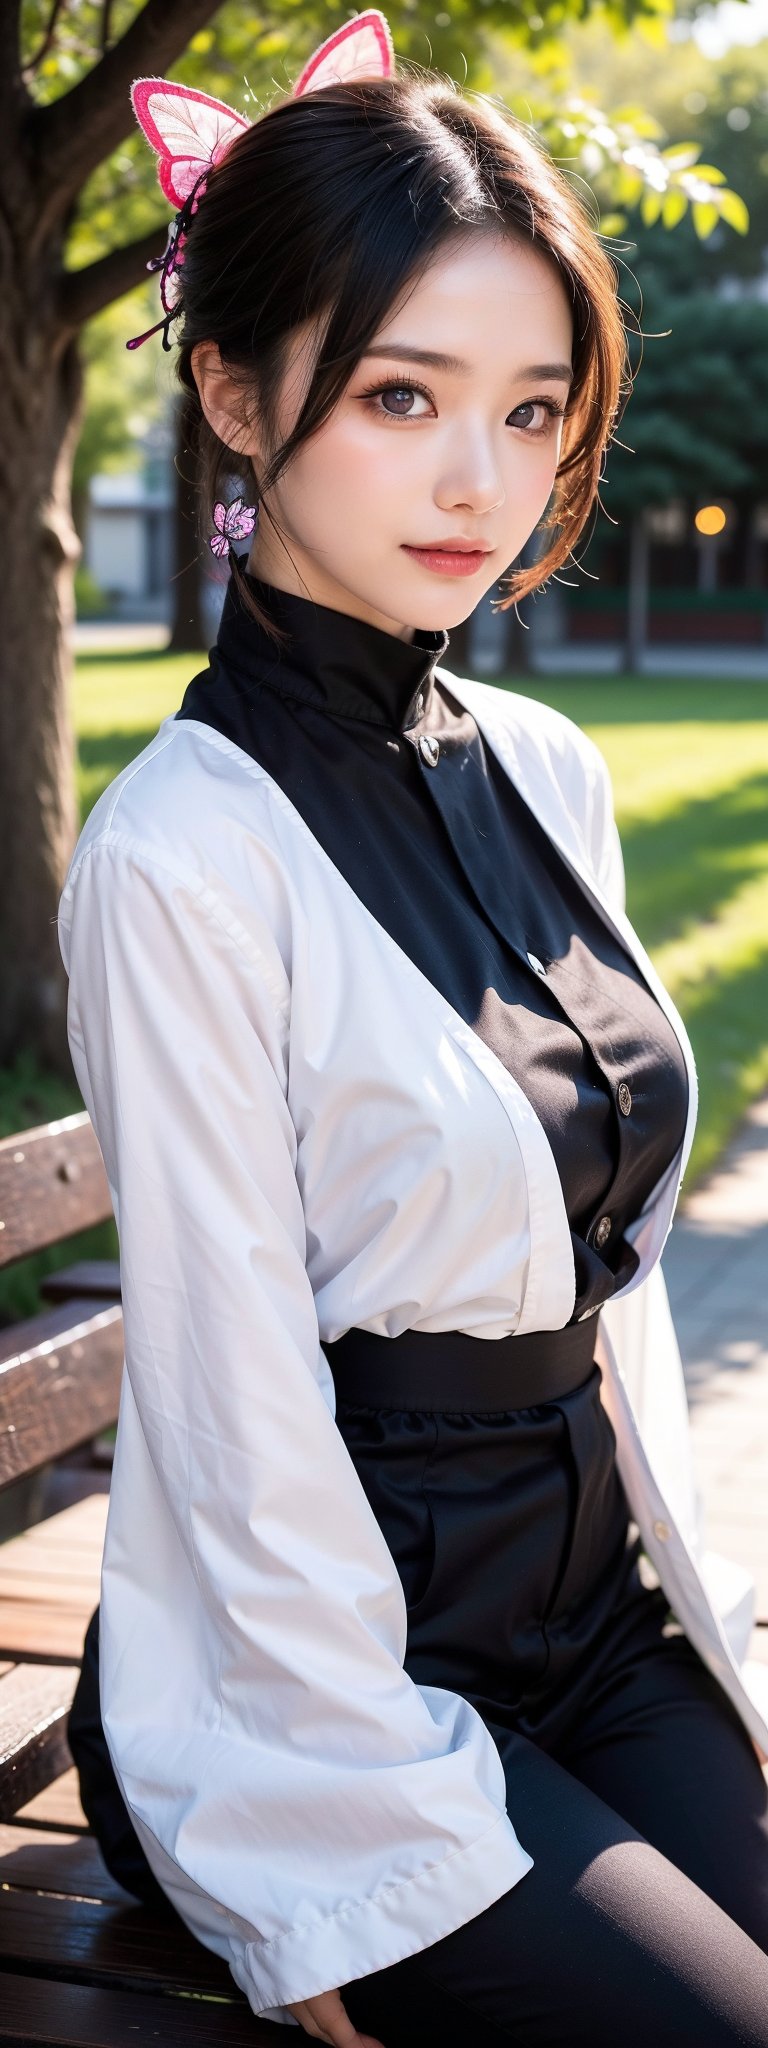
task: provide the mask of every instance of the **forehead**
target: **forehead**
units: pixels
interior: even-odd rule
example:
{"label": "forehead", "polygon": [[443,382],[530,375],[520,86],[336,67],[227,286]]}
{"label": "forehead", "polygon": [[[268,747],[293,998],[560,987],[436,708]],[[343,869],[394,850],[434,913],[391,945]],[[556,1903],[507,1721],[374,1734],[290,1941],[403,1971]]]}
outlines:
{"label": "forehead", "polygon": [[377,343],[405,336],[416,345],[433,345],[479,367],[500,347],[516,354],[519,340],[521,363],[540,355],[539,341],[547,354],[570,355],[572,316],[570,296],[556,260],[543,246],[482,229],[452,242],[434,255],[383,320],[376,337]]}

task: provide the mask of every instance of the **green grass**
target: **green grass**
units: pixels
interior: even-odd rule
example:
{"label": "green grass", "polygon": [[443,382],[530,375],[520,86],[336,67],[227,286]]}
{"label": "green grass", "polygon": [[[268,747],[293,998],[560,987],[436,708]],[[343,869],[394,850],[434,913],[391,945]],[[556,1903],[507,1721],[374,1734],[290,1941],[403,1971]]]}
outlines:
{"label": "green grass", "polygon": [[[513,680],[510,686],[561,708],[597,740],[611,769],[626,865],[628,912],[689,1028],[699,1075],[699,1118],[685,1184],[686,1193],[714,1162],[744,1110],[768,1085],[768,688],[757,683],[655,678]],[[81,656],[76,668],[75,712],[79,741],[79,794],[83,819],[103,789],[154,735],[162,718],[178,707],[187,682],[206,659],[134,653]],[[0,1132],[12,1131],[81,1106],[76,1091],[21,1062],[1,1079]],[[36,1273],[62,1261],[60,1250],[7,1274],[0,1289],[0,1321],[34,1311]],[[90,1235],[66,1249],[69,1255],[115,1254],[114,1240]]]}

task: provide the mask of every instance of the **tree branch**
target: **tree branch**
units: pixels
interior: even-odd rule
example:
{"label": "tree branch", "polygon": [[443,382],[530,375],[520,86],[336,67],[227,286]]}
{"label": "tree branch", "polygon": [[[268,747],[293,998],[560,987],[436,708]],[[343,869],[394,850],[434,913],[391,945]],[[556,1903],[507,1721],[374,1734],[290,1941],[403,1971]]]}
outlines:
{"label": "tree branch", "polygon": [[[61,272],[59,281],[58,304],[60,323],[65,330],[73,332],[105,307],[141,282],[146,273],[146,263],[160,252],[164,230],[162,225],[130,244],[120,247],[81,269]],[[163,311],[158,301],[158,318]]]}
{"label": "tree branch", "polygon": [[[24,97],[21,69],[19,38],[19,22],[22,0],[2,0],[0,7],[0,103],[3,109],[3,146],[6,153],[13,145],[11,139],[12,132],[7,112],[10,107]],[[18,116],[14,113],[14,128]]]}
{"label": "tree branch", "polygon": [[102,0],[102,11],[100,31],[100,45],[102,56],[106,51],[110,42],[111,14],[112,0]]}
{"label": "tree branch", "polygon": [[87,178],[133,129],[129,90],[134,78],[144,75],[162,75],[176,61],[192,37],[216,12],[221,0],[148,0],[122,39],[112,45],[79,83],[46,107],[35,107],[28,117],[27,130],[32,158],[37,165],[41,200],[48,213],[50,203],[59,219],[67,212]]}
{"label": "tree branch", "polygon": [[35,72],[48,54],[53,44],[58,20],[66,4],[66,0],[52,0],[47,26],[37,50],[24,67],[24,75],[27,79]]}

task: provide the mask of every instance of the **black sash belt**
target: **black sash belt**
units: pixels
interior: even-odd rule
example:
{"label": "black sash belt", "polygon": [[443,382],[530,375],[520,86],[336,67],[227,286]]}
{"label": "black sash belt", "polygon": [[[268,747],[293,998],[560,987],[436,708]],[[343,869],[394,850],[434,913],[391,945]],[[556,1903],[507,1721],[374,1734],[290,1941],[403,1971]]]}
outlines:
{"label": "black sash belt", "polygon": [[332,1371],[337,1401],[383,1408],[473,1412],[523,1408],[558,1399],[587,1381],[594,1365],[595,1334],[590,1319],[553,1330],[486,1340],[461,1331],[433,1332],[407,1330],[392,1339],[356,1326],[322,1347]]}

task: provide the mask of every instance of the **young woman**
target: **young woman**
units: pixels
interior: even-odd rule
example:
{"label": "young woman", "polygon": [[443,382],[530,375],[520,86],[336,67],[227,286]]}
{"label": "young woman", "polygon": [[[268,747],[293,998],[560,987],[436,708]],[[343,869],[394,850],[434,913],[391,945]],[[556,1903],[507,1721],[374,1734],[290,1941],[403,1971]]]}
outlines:
{"label": "young woman", "polygon": [[621,855],[604,758],[571,720],[534,700],[451,673],[449,634],[508,570],[552,506],[538,568],[508,577],[507,604],[566,560],[588,516],[624,389],[625,341],[613,269],[574,189],[506,111],[418,71],[396,74],[386,22],[368,13],[324,44],[293,91],[253,125],[180,88],[143,80],[134,99],[178,211],[163,268],[164,330],[206,425],[219,549],[232,570],[217,645],[173,716],[97,802],[75,850],[60,909],[74,1065],[106,1162],[119,1227],[126,1356],[103,1571],[100,1673],[95,1618],[71,1738],[107,1862],[136,1891],[155,1889],[229,1966],[255,2011],[338,2047],[439,2048],[458,2042],[768,2044],[768,1733],[732,1615],[726,1629],[699,1552],[683,1381],[659,1263],[692,1141],[697,1077],[683,1024],[624,911]]}

